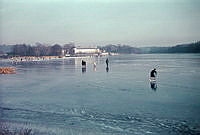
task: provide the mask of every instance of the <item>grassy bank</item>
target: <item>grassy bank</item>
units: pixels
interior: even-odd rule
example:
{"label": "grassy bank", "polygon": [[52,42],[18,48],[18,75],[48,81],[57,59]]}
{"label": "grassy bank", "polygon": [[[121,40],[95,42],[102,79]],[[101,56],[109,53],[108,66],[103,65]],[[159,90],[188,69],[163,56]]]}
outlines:
{"label": "grassy bank", "polygon": [[0,135],[35,135],[32,131],[32,129],[25,128],[23,129],[24,128],[18,129],[10,129],[12,128],[7,125],[1,123],[0,126]]}

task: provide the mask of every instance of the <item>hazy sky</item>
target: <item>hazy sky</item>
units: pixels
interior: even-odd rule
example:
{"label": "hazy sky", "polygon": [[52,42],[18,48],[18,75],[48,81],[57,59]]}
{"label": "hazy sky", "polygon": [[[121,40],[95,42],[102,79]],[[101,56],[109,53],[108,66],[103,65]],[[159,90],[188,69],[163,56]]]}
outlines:
{"label": "hazy sky", "polygon": [[92,46],[110,44],[126,44],[134,46],[171,45],[182,43],[186,43],[200,40],[200,0],[0,0],[0,44],[9,44],[24,43],[33,44],[37,42],[52,44],[56,43],[63,44],[73,41],[76,45],[87,46]]}

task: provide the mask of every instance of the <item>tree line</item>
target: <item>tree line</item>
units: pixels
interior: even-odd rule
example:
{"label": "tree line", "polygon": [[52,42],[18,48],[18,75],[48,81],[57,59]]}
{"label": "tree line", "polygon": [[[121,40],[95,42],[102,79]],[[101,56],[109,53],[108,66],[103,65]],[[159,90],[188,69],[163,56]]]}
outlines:
{"label": "tree line", "polygon": [[[28,45],[27,44],[23,44],[9,45],[10,49],[11,48],[9,52],[6,52],[6,50],[8,50],[4,44],[4,49],[1,50],[1,52],[5,52],[10,56],[59,56],[63,55],[63,53],[72,53],[72,50],[75,46],[72,44],[66,44],[62,46],[58,44],[52,45],[53,46],[48,46],[38,43],[34,46]],[[2,49],[3,47],[3,46],[1,47]],[[63,51],[64,49],[64,52]]]}
{"label": "tree line", "polygon": [[[34,46],[25,44],[7,45],[0,45],[0,56],[5,53],[9,55],[7,56],[60,56],[64,54],[73,54],[73,48],[76,46],[72,43],[71,43],[63,45],[56,44],[54,45],[47,45],[49,46],[42,44],[38,43]],[[119,45],[114,45],[98,46],[99,49],[104,50],[107,52],[118,53],[123,53],[127,54],[136,53],[200,53],[200,41],[196,42],[187,44],[183,44],[170,47],[142,47],[138,48],[126,45],[122,45],[118,44]],[[63,51],[64,49],[64,53]]]}
{"label": "tree line", "polygon": [[54,56],[58,56],[61,55],[62,51],[62,47],[61,46],[56,44],[57,45],[50,46],[46,46],[42,45],[32,46],[24,44],[20,45],[15,45],[13,46],[13,50],[10,54],[14,55],[15,56],[52,56],[50,55]]}
{"label": "tree line", "polygon": [[138,48],[126,45],[113,45],[99,46],[100,49],[105,50],[108,52],[119,53],[131,54],[132,53],[138,53],[142,54],[149,53],[147,54],[152,53],[200,53],[200,41],[196,42],[187,44],[183,44],[170,47],[142,47]]}
{"label": "tree line", "polygon": [[200,53],[200,41],[197,42],[185,44],[182,44],[170,47],[146,47],[140,48],[142,53]]}
{"label": "tree line", "polygon": [[141,53],[140,49],[138,48],[132,47],[127,45],[123,45],[117,44],[119,45],[114,45],[110,44],[112,45],[100,46],[97,47],[101,50],[105,50],[106,52],[117,53],[131,54],[132,53]]}

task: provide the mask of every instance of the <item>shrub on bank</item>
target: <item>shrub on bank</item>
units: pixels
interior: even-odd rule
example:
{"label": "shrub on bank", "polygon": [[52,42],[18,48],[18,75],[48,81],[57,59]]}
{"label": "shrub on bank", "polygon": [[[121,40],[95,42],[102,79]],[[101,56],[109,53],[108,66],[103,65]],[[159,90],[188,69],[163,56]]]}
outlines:
{"label": "shrub on bank", "polygon": [[12,129],[10,128],[6,125],[0,124],[0,135],[35,135],[32,131],[32,129],[28,129],[28,128],[23,129],[23,128],[18,130],[16,129]]}

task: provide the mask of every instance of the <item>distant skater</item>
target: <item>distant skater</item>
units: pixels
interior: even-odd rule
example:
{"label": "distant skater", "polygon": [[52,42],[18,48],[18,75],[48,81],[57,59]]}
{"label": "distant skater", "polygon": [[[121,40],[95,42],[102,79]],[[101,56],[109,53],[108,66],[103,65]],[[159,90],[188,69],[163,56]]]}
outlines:
{"label": "distant skater", "polygon": [[82,66],[85,67],[86,67],[86,61],[83,61],[82,59]]}
{"label": "distant skater", "polygon": [[155,78],[157,74],[157,72],[155,68],[151,71],[150,76],[151,78]]}
{"label": "distant skater", "polygon": [[94,62],[93,65],[94,68],[96,68],[96,62]]}
{"label": "distant skater", "polygon": [[108,65],[109,61],[107,57],[106,62],[107,67],[108,69]]}
{"label": "distant skater", "polygon": [[97,67],[96,62],[94,62],[93,65],[93,71],[97,72],[96,71],[96,65]]}
{"label": "distant skater", "polygon": [[82,62],[82,73],[85,73],[86,71],[86,61],[82,60],[81,64]]}

